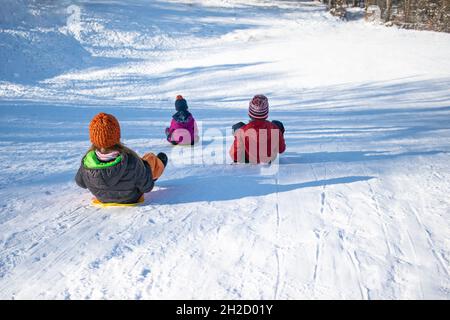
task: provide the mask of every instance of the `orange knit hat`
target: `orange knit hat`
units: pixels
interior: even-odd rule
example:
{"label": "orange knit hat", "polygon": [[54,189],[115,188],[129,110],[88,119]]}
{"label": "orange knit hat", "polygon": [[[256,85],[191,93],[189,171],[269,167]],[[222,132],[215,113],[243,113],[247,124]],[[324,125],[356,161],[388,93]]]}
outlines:
{"label": "orange knit hat", "polygon": [[120,143],[121,132],[120,131],[120,126],[118,120],[112,115],[104,113],[98,113],[92,120],[89,127],[90,136],[90,140],[95,147],[102,148],[108,148],[117,144]]}

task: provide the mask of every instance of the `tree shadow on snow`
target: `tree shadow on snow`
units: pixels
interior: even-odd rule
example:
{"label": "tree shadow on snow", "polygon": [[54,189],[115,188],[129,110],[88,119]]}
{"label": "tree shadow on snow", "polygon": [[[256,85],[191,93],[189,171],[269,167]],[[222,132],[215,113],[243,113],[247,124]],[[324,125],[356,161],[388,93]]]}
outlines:
{"label": "tree shadow on snow", "polygon": [[280,159],[280,164],[307,164],[316,163],[339,162],[355,162],[364,161],[385,160],[394,159],[402,157],[415,156],[425,156],[434,155],[447,152],[443,151],[426,151],[422,152],[416,151],[400,153],[391,153],[387,151],[345,151],[343,152],[326,152],[304,153],[300,153],[286,152]]}

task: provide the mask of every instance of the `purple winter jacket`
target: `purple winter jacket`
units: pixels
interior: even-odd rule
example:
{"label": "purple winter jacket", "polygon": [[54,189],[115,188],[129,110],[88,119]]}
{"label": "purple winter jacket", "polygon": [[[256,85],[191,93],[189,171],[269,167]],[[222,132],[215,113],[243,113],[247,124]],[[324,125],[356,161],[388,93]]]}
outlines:
{"label": "purple winter jacket", "polygon": [[171,143],[175,145],[180,144],[184,145],[189,144],[193,145],[198,139],[198,130],[195,119],[190,112],[186,111],[179,111],[172,116],[170,127],[166,129],[167,140]]}

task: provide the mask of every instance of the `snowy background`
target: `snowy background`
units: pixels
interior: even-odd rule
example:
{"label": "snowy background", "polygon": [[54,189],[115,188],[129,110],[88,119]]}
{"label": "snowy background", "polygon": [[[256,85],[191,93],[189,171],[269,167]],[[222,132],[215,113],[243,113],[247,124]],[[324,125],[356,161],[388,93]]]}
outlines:
{"label": "snowy background", "polygon": [[[154,298],[281,299],[347,298],[362,299],[450,299],[450,34],[389,28],[355,19],[343,22],[329,15],[323,6],[315,2],[206,0],[202,1],[51,1],[2,0],[0,19],[0,299],[150,299]],[[73,179],[82,157],[89,146],[88,123],[100,110],[116,115],[121,123],[124,143],[140,153],[165,151],[171,158],[166,172],[141,207],[100,209],[90,205],[92,195],[76,186]],[[228,160],[212,164],[202,153],[226,156],[227,128],[239,121],[246,121],[248,100],[259,92],[268,95],[271,106],[270,118],[285,122],[287,147],[277,171],[267,172],[255,165],[230,165]],[[164,142],[164,129],[169,123],[176,94],[184,94],[195,117],[202,123],[204,145],[194,149],[195,164],[184,163],[190,156],[188,149],[173,148]]]}

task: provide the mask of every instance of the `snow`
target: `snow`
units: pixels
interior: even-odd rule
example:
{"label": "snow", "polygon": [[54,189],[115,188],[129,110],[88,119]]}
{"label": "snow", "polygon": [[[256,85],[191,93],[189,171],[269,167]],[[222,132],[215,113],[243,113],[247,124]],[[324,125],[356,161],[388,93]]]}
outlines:
{"label": "snow", "polygon": [[[327,14],[323,6],[314,2],[229,0],[187,1],[67,1],[56,4],[4,0],[0,20],[0,299],[214,299],[450,299],[450,200],[447,193],[450,189],[450,34],[401,30],[355,20],[343,22]],[[165,151],[170,157],[169,166],[153,192],[147,194],[144,207],[99,209],[90,205],[92,195],[76,186],[73,179],[81,159],[89,144],[87,127],[91,118],[101,110],[116,115],[121,123],[124,142],[140,153]],[[286,128],[287,149],[278,166],[231,165],[226,153],[232,124],[246,119],[247,101],[256,93],[265,93],[270,99],[270,118],[282,121]],[[192,155],[189,148],[173,148],[164,142],[163,133],[173,111],[175,95],[183,93],[202,128],[203,145],[195,147]],[[80,7],[80,25],[66,22],[77,10],[66,10],[71,4]]]}

